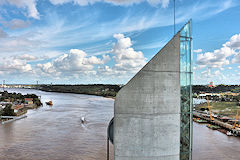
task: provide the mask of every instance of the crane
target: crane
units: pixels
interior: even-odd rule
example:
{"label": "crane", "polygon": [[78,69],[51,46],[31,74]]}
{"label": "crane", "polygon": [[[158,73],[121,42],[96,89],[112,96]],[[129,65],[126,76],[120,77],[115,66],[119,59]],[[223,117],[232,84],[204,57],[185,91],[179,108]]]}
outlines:
{"label": "crane", "polygon": [[237,128],[236,127],[238,117],[239,113],[238,110],[235,118],[235,122],[232,128],[233,129]]}
{"label": "crane", "polygon": [[208,106],[210,118],[213,122],[214,119],[211,113],[211,108],[210,108],[208,96],[206,97],[207,99]]}

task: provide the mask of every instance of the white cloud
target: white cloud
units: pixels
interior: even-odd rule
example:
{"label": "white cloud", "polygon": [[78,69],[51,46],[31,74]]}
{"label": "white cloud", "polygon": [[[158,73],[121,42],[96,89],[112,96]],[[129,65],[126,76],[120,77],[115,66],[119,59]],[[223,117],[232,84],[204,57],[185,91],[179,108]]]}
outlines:
{"label": "white cloud", "polygon": [[31,72],[32,70],[32,66],[25,61],[9,58],[11,59],[3,59],[1,63],[0,64],[0,70],[6,73],[22,73]]}
{"label": "white cloud", "polygon": [[9,35],[0,28],[0,52],[7,55],[24,54],[26,53],[24,52],[30,52],[28,53],[35,51],[39,51],[39,49],[43,50],[43,47],[47,45],[47,43],[43,40],[36,38],[37,34],[38,33],[28,33],[15,36],[11,36]]}
{"label": "white cloud", "polygon": [[213,75],[220,75],[222,73],[218,70],[216,71],[215,71]]}
{"label": "white cloud", "polygon": [[213,80],[222,81],[220,80],[226,79],[226,78],[223,73],[222,74],[220,70],[217,70],[213,72],[212,71],[210,68],[207,68],[207,69],[201,72],[201,77],[200,75],[199,79],[206,81],[206,79]]}
{"label": "white cloud", "polygon": [[[219,71],[221,70],[222,72],[225,68],[226,69],[232,70],[234,68],[231,66],[224,68],[226,65],[230,65],[233,63],[240,63],[240,55],[239,51],[240,43],[239,34],[236,34],[230,38],[230,40],[222,45],[222,48],[214,50],[213,52],[209,52],[198,54],[196,63],[198,68],[207,69],[200,73],[202,74],[196,79],[197,84],[198,83],[204,83],[201,81],[203,81],[209,78],[209,81],[214,81],[222,83],[238,83],[239,79],[237,78],[238,76],[235,77],[233,76],[230,81],[227,77],[231,75],[225,75]],[[214,68],[220,69],[214,72],[213,73]]]}
{"label": "white cloud", "polygon": [[36,19],[40,19],[39,14],[36,7],[36,0],[4,0],[7,1],[9,4],[17,6],[19,8],[27,8],[28,12],[28,16]]}
{"label": "white cloud", "polygon": [[226,43],[227,46],[232,48],[235,49],[240,49],[240,34],[237,34],[233,35],[230,39],[230,41]]}
{"label": "white cloud", "polygon": [[15,56],[15,59],[25,60],[28,61],[37,60],[37,57],[36,57],[32,55],[26,54],[21,54],[23,55],[19,55]]}
{"label": "white cloud", "polygon": [[3,26],[4,26],[14,30],[15,29],[25,28],[29,26],[30,24],[30,22],[29,21],[25,21],[20,19],[14,19],[10,21],[0,21],[1,24],[2,22]]}
{"label": "white cloud", "polygon": [[240,69],[240,66],[237,67]]}
{"label": "white cloud", "polygon": [[37,64],[37,68],[38,67],[45,73],[49,74],[56,73],[57,72],[55,68],[54,68],[52,63],[48,62],[49,63],[41,64]]}
{"label": "white cloud", "polygon": [[201,72],[202,76],[205,77],[210,77],[211,75],[211,70],[209,68],[206,70]]}
{"label": "white cloud", "polygon": [[141,51],[135,51],[132,47],[132,42],[130,38],[126,37],[122,34],[114,34],[114,38],[118,41],[113,44],[112,50],[108,53],[113,55],[112,56],[115,63],[111,67],[108,65],[104,65],[107,61],[111,60],[110,55],[104,55],[100,58],[95,56],[88,56],[84,51],[77,49],[71,49],[68,54],[64,54],[55,58],[50,62],[43,64],[38,63],[37,67],[41,73],[40,74],[44,76],[50,76],[54,73],[58,78],[69,77],[70,80],[72,76],[74,80],[85,77],[91,77],[91,79],[101,80],[108,79],[117,81],[116,77],[123,79],[121,82],[125,82],[128,79],[135,73],[141,69],[146,63],[146,59]]}
{"label": "white cloud", "polygon": [[95,57],[97,56],[92,56],[88,57],[86,53],[84,51],[77,49],[71,49],[68,54],[64,54],[52,60],[54,61],[43,64],[37,64],[37,67],[41,69],[41,71],[47,74],[56,73],[58,73],[58,75],[62,74],[63,75],[67,74],[72,76],[75,75],[75,76],[78,74],[95,74],[94,65],[102,65],[111,59],[110,58],[108,55],[103,55],[103,57],[102,59]]}
{"label": "white cloud", "polygon": [[114,34],[114,38],[118,41],[117,42],[113,44],[113,48],[110,53],[114,54],[113,55],[113,59],[115,63],[112,67],[108,66],[109,65],[103,66],[99,66],[97,70],[97,78],[102,81],[109,81],[112,83],[125,83],[136,73],[146,64],[146,59],[141,51],[135,51],[132,47],[132,42],[130,38],[126,37],[122,34]]}
{"label": "white cloud", "polygon": [[232,63],[240,63],[240,51],[239,53],[240,45],[240,34],[236,34],[232,36],[229,41],[222,45],[222,48],[214,50],[213,52],[208,52],[200,54],[197,55],[197,59],[196,63],[198,64],[198,67],[202,67],[202,68],[206,67],[215,68],[221,68],[226,65],[228,65]]}
{"label": "white cloud", "polygon": [[102,2],[111,3],[115,5],[129,5],[136,4],[146,1],[150,4],[154,6],[158,6],[156,5],[161,4],[162,7],[165,8],[168,6],[170,0],[50,0],[51,3],[55,5],[67,3],[72,2],[72,3],[77,4],[81,6],[83,6],[96,3],[97,2]]}
{"label": "white cloud", "polygon": [[225,45],[222,45],[224,46],[220,49],[215,50],[212,52],[207,52],[202,54],[198,54],[196,64],[197,64],[201,67],[219,68],[223,67],[222,66],[230,64],[229,60],[227,58],[235,54],[235,52],[234,50],[230,48]]}
{"label": "white cloud", "polygon": [[201,53],[202,51],[202,49],[197,49],[193,51],[196,53]]}
{"label": "white cloud", "polygon": [[131,49],[132,44],[131,39],[128,37],[124,37],[124,35],[122,34],[114,34],[114,38],[118,39],[117,40],[117,43],[114,44],[113,49],[111,52],[114,54],[114,57],[113,57],[116,63],[114,66],[114,69],[122,71],[130,71],[135,72],[142,68],[146,63],[146,59],[141,51],[135,51],[132,47]]}
{"label": "white cloud", "polygon": [[232,60],[232,63],[240,63],[240,52],[236,54]]}

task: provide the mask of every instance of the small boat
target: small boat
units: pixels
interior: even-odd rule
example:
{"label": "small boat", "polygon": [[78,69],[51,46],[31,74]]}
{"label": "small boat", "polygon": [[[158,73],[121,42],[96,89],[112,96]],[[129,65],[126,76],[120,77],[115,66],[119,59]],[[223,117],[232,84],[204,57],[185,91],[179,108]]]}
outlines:
{"label": "small boat", "polygon": [[85,117],[81,117],[81,121],[83,124],[86,120]]}
{"label": "small boat", "polygon": [[221,128],[221,127],[214,125],[208,124],[207,127],[213,130],[216,130]]}
{"label": "small boat", "polygon": [[49,101],[45,103],[48,105],[53,105],[52,101]]}
{"label": "small boat", "polygon": [[227,131],[227,136],[233,136],[232,132],[231,131]]}

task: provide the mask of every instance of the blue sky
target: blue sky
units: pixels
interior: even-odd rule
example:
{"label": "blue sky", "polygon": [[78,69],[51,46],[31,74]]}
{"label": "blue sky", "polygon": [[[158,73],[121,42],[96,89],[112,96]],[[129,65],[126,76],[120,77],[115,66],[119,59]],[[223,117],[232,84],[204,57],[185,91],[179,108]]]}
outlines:
{"label": "blue sky", "polygon": [[[6,80],[7,83],[36,83],[37,79],[40,83],[88,84],[93,83],[103,83],[124,84],[164,46],[173,37],[173,0],[0,0],[0,80]],[[176,0],[176,24],[177,30],[181,28],[191,17],[193,21],[194,73],[194,84],[206,84],[212,81],[216,84],[239,84],[240,80],[240,17],[240,2],[237,0]]]}

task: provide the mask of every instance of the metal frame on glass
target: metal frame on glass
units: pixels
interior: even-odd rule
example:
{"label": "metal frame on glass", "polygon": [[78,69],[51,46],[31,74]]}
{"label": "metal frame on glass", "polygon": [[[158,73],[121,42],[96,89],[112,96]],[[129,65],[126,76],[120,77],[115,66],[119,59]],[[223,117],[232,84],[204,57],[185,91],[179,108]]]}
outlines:
{"label": "metal frame on glass", "polygon": [[191,26],[191,19],[180,31],[180,75],[181,97],[181,123],[180,121],[181,132],[180,139],[181,143],[180,152],[180,160],[191,160],[192,158],[192,47]]}

